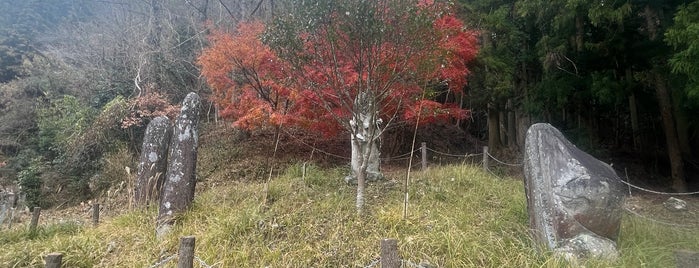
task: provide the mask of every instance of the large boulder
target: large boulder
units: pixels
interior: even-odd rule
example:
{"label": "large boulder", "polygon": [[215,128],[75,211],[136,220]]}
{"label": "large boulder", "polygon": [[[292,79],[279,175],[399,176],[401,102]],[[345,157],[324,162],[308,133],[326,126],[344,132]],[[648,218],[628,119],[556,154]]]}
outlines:
{"label": "large boulder", "polygon": [[174,222],[176,214],[186,211],[190,206],[193,201],[196,183],[196,167],[198,143],[198,125],[201,102],[200,97],[195,93],[189,93],[185,98],[183,102],[180,114],[175,121],[174,128],[171,139],[168,157],[168,163],[165,180],[162,190],[158,216],[156,223],[156,236],[161,237],[169,231]]}
{"label": "large boulder", "polygon": [[525,159],[524,163],[525,183],[530,224],[534,238],[540,244],[570,260],[593,258],[602,258],[613,259],[617,258],[616,241],[619,233],[624,192],[616,173],[611,167],[579,149],[566,139],[559,130],[548,124],[536,124],[531,126],[527,132],[525,143]]}
{"label": "large boulder", "polygon": [[137,206],[148,205],[159,198],[160,192],[165,176],[167,165],[167,157],[172,129],[170,120],[164,116],[160,116],[153,119],[148,125],[144,136],[140,159],[138,166],[135,188],[134,199]]}

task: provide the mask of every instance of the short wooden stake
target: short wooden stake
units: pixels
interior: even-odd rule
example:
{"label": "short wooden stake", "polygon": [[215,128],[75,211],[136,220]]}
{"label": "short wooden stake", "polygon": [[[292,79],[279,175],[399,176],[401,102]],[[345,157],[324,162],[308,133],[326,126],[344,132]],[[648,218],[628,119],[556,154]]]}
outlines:
{"label": "short wooden stake", "polygon": [[35,232],[37,227],[41,209],[40,207],[34,207],[33,209],[33,213],[29,228],[30,233],[31,232]]}
{"label": "short wooden stake", "polygon": [[488,171],[489,163],[489,159],[488,146],[484,146],[483,149],[483,169],[484,171]]}
{"label": "short wooden stake", "polygon": [[45,260],[46,264],[45,263],[45,268],[60,268],[62,265],[62,260],[63,254],[61,253],[55,253],[55,252],[49,254],[45,256]]}
{"label": "short wooden stake", "polygon": [[194,253],[195,243],[195,236],[186,236],[180,238],[180,243],[178,264],[177,268],[192,268],[193,266]]}
{"label": "short wooden stake", "polygon": [[93,210],[92,217],[93,225],[94,227],[98,226],[99,222],[100,205],[99,203],[95,203],[94,205],[93,203]]}
{"label": "short wooden stake", "polygon": [[380,256],[381,268],[401,268],[401,259],[399,255],[397,243],[397,239],[382,239],[380,245],[381,243],[381,251]]}

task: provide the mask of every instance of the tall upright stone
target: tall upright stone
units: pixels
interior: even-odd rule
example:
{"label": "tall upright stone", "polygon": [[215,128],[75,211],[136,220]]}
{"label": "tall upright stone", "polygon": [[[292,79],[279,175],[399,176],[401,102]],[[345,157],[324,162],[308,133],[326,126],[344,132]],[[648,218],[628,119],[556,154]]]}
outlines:
{"label": "tall upright stone", "polygon": [[577,148],[562,135],[562,133],[549,124],[536,124],[531,126],[527,132],[525,143],[525,160],[524,164],[525,184],[530,224],[535,241],[569,260],[576,260],[590,258],[602,258],[613,259],[617,257],[616,242],[619,232],[624,194],[623,188],[615,171],[609,166]]}
{"label": "tall upright stone", "polygon": [[174,222],[175,215],[184,211],[189,208],[194,198],[195,187],[196,183],[196,168],[198,141],[198,124],[201,102],[200,98],[197,94],[192,92],[187,95],[183,101],[180,114],[175,121],[172,134],[168,157],[168,165],[160,202],[159,210],[156,229],[156,236],[161,237],[168,232]]}
{"label": "tall upright stone", "polygon": [[134,199],[137,206],[149,205],[159,198],[166,172],[168,148],[172,131],[172,126],[170,120],[164,116],[160,116],[153,119],[148,125],[144,136],[140,159],[138,166],[135,188]]}
{"label": "tall upright stone", "polygon": [[4,221],[7,216],[8,212],[10,209],[9,199],[6,193],[6,192],[1,189],[0,190],[0,225],[1,227],[4,222]]}

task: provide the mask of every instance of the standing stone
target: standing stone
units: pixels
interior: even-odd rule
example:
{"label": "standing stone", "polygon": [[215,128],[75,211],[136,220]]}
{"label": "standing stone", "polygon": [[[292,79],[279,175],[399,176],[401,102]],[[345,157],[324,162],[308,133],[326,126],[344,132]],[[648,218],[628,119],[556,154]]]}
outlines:
{"label": "standing stone", "polygon": [[168,166],[166,174],[166,178],[163,186],[156,229],[156,236],[161,237],[167,233],[174,222],[175,215],[184,211],[189,208],[194,198],[195,187],[196,183],[196,169],[198,138],[198,122],[201,103],[200,98],[196,93],[189,93],[183,101],[181,111],[175,122],[168,155]]}
{"label": "standing stone", "polygon": [[690,251],[686,250],[675,250],[674,253],[675,253],[676,267],[679,268],[694,268],[699,267],[699,252]]}
{"label": "standing stone", "polygon": [[0,190],[0,227],[7,219],[10,226],[13,219],[13,216],[16,205],[17,200],[16,195],[12,192]]}
{"label": "standing stone", "polygon": [[619,232],[624,194],[623,188],[614,170],[609,166],[577,148],[562,135],[560,131],[548,124],[535,124],[528,129],[525,144],[525,161],[524,165],[525,183],[530,224],[535,240],[549,249],[571,261],[588,258],[604,258],[613,259],[617,258],[616,241]]}
{"label": "standing stone", "polygon": [[158,200],[165,176],[167,165],[167,161],[168,147],[172,130],[170,120],[164,116],[160,116],[153,119],[148,125],[144,137],[135,186],[135,202],[137,206],[149,205],[153,201]]}
{"label": "standing stone", "polygon": [[7,199],[7,195],[1,188],[0,190],[0,226],[3,224],[7,214],[10,208],[9,199],[8,197]]}

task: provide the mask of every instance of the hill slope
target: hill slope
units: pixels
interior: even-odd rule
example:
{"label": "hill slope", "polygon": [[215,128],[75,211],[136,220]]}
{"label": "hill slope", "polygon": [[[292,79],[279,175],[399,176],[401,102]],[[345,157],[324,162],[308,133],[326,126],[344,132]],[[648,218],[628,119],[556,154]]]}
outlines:
{"label": "hill slope", "polygon": [[[215,267],[365,267],[379,257],[379,241],[384,238],[397,238],[402,259],[412,263],[441,267],[561,267],[566,265],[545,254],[536,253],[527,232],[526,204],[522,182],[516,179],[499,179],[470,165],[456,165],[433,167],[426,171],[413,173],[407,221],[403,219],[403,180],[405,171],[396,166],[387,174],[390,180],[368,185],[366,216],[356,216],[354,205],[355,189],[342,181],[348,169],[344,166],[291,164],[293,158],[278,157],[277,171],[267,185],[265,181],[269,166],[268,154],[259,155],[252,144],[220,134],[203,137],[200,155],[208,163],[201,163],[199,173],[201,181],[193,208],[181,217],[172,233],[159,242],[154,236],[155,210],[128,210],[93,227],[72,221],[54,222],[42,225],[36,233],[27,233],[25,226],[17,224],[12,230],[0,230],[0,267],[43,267],[42,257],[51,252],[63,252],[64,267],[148,267],[177,254],[179,236],[196,235],[196,256],[202,261]],[[670,267],[674,265],[672,249],[699,250],[699,229],[668,228],[631,217],[624,217],[619,247],[623,258],[616,263],[592,262],[588,267]],[[175,267],[176,258],[171,258],[160,267]],[[248,178],[242,175],[259,169],[258,175]],[[240,171],[242,165],[248,165],[246,170]]]}

